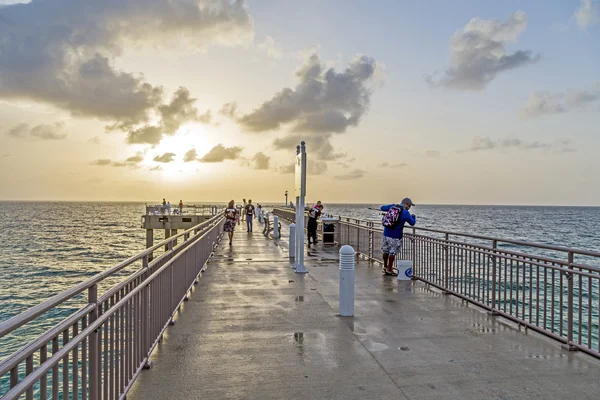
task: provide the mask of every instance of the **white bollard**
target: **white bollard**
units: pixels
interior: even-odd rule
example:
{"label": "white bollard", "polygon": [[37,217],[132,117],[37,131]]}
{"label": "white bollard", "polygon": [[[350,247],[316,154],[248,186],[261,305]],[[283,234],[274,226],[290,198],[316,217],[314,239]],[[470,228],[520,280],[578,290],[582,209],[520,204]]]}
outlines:
{"label": "white bollard", "polygon": [[296,225],[293,223],[289,225],[290,234],[289,237],[289,258],[291,259],[295,258],[295,231]]}
{"label": "white bollard", "polygon": [[340,272],[339,295],[339,302],[340,316],[345,317],[354,315],[354,293],[355,271],[355,254],[354,250],[351,246],[345,245],[340,250]]}
{"label": "white bollard", "polygon": [[279,228],[278,223],[279,225],[278,217],[276,214],[273,219],[273,238],[275,239],[279,238]]}

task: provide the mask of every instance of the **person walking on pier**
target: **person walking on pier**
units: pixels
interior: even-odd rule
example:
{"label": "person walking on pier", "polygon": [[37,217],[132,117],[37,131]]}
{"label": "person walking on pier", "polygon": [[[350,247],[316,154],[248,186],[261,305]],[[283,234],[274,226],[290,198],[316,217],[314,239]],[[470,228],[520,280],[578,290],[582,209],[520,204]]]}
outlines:
{"label": "person walking on pier", "polygon": [[238,211],[233,200],[232,199],[229,203],[227,208],[224,213],[225,219],[224,227],[224,231],[228,233],[229,241],[229,245],[231,246],[236,223],[239,220]]}
{"label": "person walking on pier", "polygon": [[183,214],[183,203],[181,199],[178,205],[179,209],[179,214]]}
{"label": "person walking on pier", "polygon": [[245,211],[247,227],[247,231],[248,233],[252,233],[253,223],[253,219],[255,212],[255,208],[253,204],[251,199],[249,199],[247,204],[245,207]]}
{"label": "person walking on pier", "polygon": [[310,211],[309,209],[308,216],[307,229],[308,249],[311,245],[311,237],[312,239],[312,244],[317,244],[317,230],[318,224],[317,222],[322,212],[323,206],[319,204],[314,206]]}
{"label": "person walking on pier", "polygon": [[243,200],[243,204],[242,208],[243,207],[241,215],[241,221],[245,221],[245,211],[247,204],[247,202],[245,198]]}
{"label": "person walking on pier", "polygon": [[409,213],[410,208],[415,205],[410,198],[404,198],[400,204],[393,204],[381,206],[380,210],[386,212],[381,220],[384,227],[382,247],[383,259],[384,267],[383,272],[387,275],[397,276],[399,274],[393,268],[396,255],[402,248],[402,241],[404,224],[408,222],[413,227],[416,223],[416,216]]}

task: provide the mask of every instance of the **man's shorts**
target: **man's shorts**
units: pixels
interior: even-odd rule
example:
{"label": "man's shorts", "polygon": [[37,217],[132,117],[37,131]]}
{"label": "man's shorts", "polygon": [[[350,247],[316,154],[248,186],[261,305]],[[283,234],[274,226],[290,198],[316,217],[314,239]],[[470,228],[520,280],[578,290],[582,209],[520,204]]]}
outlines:
{"label": "man's shorts", "polygon": [[402,246],[402,239],[392,238],[385,236],[383,236],[383,240],[382,247],[381,249],[383,253],[393,255],[395,255],[401,250]]}

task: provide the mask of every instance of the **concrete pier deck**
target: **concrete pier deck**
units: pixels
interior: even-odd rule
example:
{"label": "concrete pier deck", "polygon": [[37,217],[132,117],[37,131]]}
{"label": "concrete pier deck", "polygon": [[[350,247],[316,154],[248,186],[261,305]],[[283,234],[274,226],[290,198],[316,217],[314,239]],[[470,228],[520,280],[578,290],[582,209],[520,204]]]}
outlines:
{"label": "concrete pier deck", "polygon": [[153,368],[142,373],[127,396],[135,400],[174,399],[529,399],[597,398],[600,391],[600,361],[584,354],[563,350],[557,342],[493,316],[452,296],[445,296],[420,282],[402,281],[382,276],[380,266],[364,262],[357,262],[355,318],[338,318],[338,269],[336,249],[319,246],[306,254],[307,275],[298,275],[289,267],[286,238],[278,242],[264,238],[257,223],[253,235],[239,229],[230,248],[223,240],[195,290],[152,357]]}

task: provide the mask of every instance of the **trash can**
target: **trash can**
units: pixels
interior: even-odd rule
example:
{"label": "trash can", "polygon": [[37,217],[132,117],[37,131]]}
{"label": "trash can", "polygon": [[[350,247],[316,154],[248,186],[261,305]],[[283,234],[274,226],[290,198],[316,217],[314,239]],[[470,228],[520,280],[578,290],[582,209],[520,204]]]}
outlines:
{"label": "trash can", "polygon": [[334,244],[335,242],[335,227],[338,220],[336,219],[322,218],[323,227],[322,240],[324,244]]}
{"label": "trash can", "polygon": [[398,278],[398,280],[410,280],[412,276],[412,269],[413,265],[412,261],[408,260],[397,260]]}

